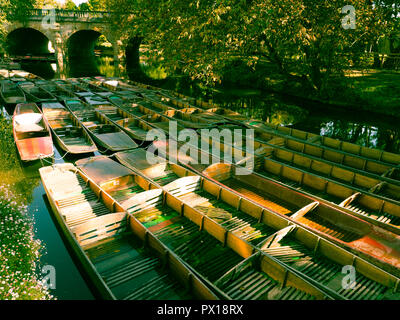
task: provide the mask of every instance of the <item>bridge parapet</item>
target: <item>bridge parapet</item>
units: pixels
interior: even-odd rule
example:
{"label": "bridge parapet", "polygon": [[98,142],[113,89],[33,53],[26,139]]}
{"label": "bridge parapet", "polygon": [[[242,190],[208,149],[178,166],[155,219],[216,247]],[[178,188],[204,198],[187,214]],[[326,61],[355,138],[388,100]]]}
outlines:
{"label": "bridge parapet", "polygon": [[[46,17],[54,15],[56,22],[79,22],[102,23],[106,23],[111,14],[110,12],[102,11],[78,11],[74,10],[54,9],[43,9],[35,8],[26,10],[26,19],[30,21],[40,21]],[[0,10],[6,13],[9,19],[13,19],[13,13],[11,9],[7,8],[1,8]],[[20,18],[15,17],[15,21]]]}

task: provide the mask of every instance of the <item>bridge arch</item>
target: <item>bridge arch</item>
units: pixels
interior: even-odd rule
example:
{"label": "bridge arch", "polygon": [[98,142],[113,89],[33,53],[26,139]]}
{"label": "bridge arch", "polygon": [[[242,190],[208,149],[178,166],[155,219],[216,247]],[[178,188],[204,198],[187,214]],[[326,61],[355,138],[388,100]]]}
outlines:
{"label": "bridge arch", "polygon": [[54,53],[53,44],[54,40],[50,39],[47,35],[40,31],[36,29],[29,27],[19,27],[21,28],[16,28],[9,32],[6,38],[6,48],[7,52],[11,55],[25,55],[29,54],[36,55],[42,55],[47,54]]}
{"label": "bridge arch", "polygon": [[[16,26],[7,32],[5,44],[5,49],[9,55],[23,60],[18,60],[23,68],[28,71],[36,74],[40,74],[44,77],[52,78],[57,70],[57,66],[54,62],[56,47],[55,41],[53,35],[38,29],[36,28],[24,26]],[[38,59],[34,58],[39,56],[40,57],[52,58],[48,60]],[[30,63],[27,63],[26,56],[32,56]]]}
{"label": "bridge arch", "polygon": [[109,43],[111,43],[112,48],[110,48],[113,55],[115,45],[114,41],[107,36],[106,32],[101,32],[104,30],[98,29],[82,29],[74,31],[70,34],[65,44],[65,51],[69,69],[69,75],[73,77],[81,76],[83,72],[86,75],[97,75],[101,73],[96,62],[95,46],[100,36],[104,36]]}

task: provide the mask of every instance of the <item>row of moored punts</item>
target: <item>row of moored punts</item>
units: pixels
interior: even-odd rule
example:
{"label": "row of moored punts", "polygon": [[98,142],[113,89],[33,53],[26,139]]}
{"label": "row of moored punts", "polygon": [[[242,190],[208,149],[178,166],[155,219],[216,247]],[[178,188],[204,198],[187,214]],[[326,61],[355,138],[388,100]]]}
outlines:
{"label": "row of moored punts", "polygon": [[[209,102],[198,100],[169,91],[121,79],[100,77],[49,81],[16,73],[2,80],[2,99],[5,104],[17,104],[14,114],[14,135],[22,161],[41,159],[53,156],[52,138],[67,153],[83,155],[79,161],[40,168],[40,175],[55,216],[84,269],[100,296],[107,299],[263,299],[289,300],[330,299],[379,300],[400,298],[400,155],[364,147],[288,128],[271,126]],[[219,143],[211,139],[200,140],[196,154],[175,154],[172,142],[178,146],[184,145],[173,137],[166,141],[157,141],[148,131],[158,129],[168,137],[171,121],[176,121],[177,134],[185,129],[197,130],[217,128],[240,132],[244,138],[247,129],[255,129],[254,150],[250,155],[246,153],[245,138],[240,145],[230,142]],[[353,286],[347,287],[344,266],[353,266],[356,278]],[[150,161],[150,151],[158,149],[157,162]],[[228,151],[240,157],[227,161],[223,155]],[[198,164],[195,159],[208,159],[208,164]],[[247,174],[239,174],[239,169],[247,169]],[[94,156],[96,150],[103,154]]]}

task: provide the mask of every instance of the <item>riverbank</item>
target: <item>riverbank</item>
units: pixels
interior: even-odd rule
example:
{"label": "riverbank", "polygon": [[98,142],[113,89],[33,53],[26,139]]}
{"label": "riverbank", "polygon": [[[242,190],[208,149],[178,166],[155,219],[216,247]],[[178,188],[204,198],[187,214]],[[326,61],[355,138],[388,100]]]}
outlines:
{"label": "riverbank", "polygon": [[40,257],[44,250],[39,240],[34,238],[34,222],[29,216],[27,210],[27,206],[30,202],[31,196],[31,191],[35,186],[26,182],[15,151],[14,140],[12,134],[12,125],[10,120],[0,117],[0,234],[0,300],[48,300],[53,298],[41,282],[38,275],[39,261]]}
{"label": "riverbank", "polygon": [[255,89],[264,90],[286,95],[296,98],[308,100],[313,103],[320,103],[336,110],[352,112],[362,111],[371,113],[400,118],[400,72],[395,71],[370,69],[360,70],[346,70],[343,77],[332,77],[327,86],[328,90],[327,89],[322,98],[318,96],[302,80],[294,76],[289,79],[279,74],[275,68],[269,65],[265,65],[253,72],[247,72],[241,71],[242,77],[237,79],[231,77],[234,72],[227,73],[223,82],[223,87],[230,86],[242,86],[251,87]]}

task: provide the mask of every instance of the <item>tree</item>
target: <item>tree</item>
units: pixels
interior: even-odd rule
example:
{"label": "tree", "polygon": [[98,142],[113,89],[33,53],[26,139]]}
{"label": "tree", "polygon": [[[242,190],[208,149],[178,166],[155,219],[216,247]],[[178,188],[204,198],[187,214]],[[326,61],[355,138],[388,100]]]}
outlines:
{"label": "tree", "polygon": [[9,21],[13,19],[17,19],[23,21],[28,15],[28,11],[34,7],[34,0],[0,0],[0,7],[5,9],[0,11],[0,52],[3,53],[5,52],[5,43],[6,39],[5,26],[9,23]]}
{"label": "tree", "polygon": [[88,1],[89,9],[92,11],[102,11],[106,10],[106,4],[104,0],[90,0]]}
{"label": "tree", "polygon": [[68,10],[78,10],[78,8],[75,3],[71,0],[67,0],[64,6],[65,9]]}
{"label": "tree", "polygon": [[78,8],[79,10],[84,11],[89,11],[90,9],[89,4],[86,2],[82,3],[78,6]]}
{"label": "tree", "polygon": [[[317,94],[323,94],[332,76],[338,77],[350,66],[352,61],[364,54],[367,46],[374,42],[387,26],[387,22],[383,16],[384,10],[365,0],[279,0],[243,0],[239,1],[229,0],[190,0],[186,1],[170,0],[107,0],[108,10],[119,8],[113,15],[115,25],[125,26],[127,34],[143,36],[151,47],[158,50],[165,58],[166,67],[171,71],[179,69],[195,78],[199,78],[209,83],[220,82],[220,69],[233,58],[242,60],[254,68],[258,63],[267,62],[275,64],[279,72],[288,79],[297,79]],[[356,29],[343,29],[342,24],[343,15],[340,9],[349,4],[356,8]]]}

